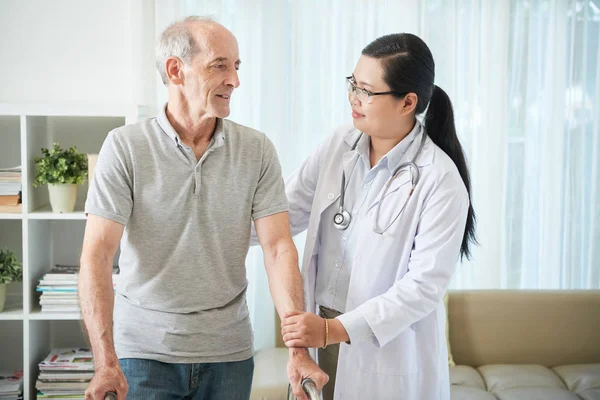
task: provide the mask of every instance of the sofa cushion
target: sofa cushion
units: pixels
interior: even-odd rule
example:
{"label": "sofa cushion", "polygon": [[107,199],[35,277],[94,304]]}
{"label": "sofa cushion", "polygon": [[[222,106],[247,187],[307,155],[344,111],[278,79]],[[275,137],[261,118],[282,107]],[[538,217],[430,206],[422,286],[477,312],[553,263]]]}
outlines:
{"label": "sofa cushion", "polygon": [[450,367],[454,366],[456,365],[452,355],[449,334],[449,317],[448,308],[449,294],[447,291],[444,297],[444,301],[446,316],[446,337],[448,356],[448,362]]}
{"label": "sofa cushion", "polygon": [[560,388],[542,387],[521,387],[496,391],[494,394],[498,400],[579,400],[577,395],[565,389]]}
{"label": "sofa cushion", "polygon": [[450,368],[450,381],[452,385],[456,385],[469,387],[478,389],[485,390],[485,385],[483,379],[477,370],[469,366],[455,366]]}
{"label": "sofa cushion", "polygon": [[578,393],[579,397],[583,400],[600,400],[600,389],[592,389],[584,392]]}
{"label": "sofa cushion", "polygon": [[[451,400],[600,400],[600,364],[582,364],[556,367],[551,370],[538,365],[488,365],[475,369],[469,366],[456,366],[450,368]],[[287,379],[286,368],[288,357],[288,348],[274,348],[260,351],[255,354],[255,369],[250,400],[287,400]]]}
{"label": "sofa cushion", "polygon": [[496,400],[495,396],[482,389],[472,387],[456,385],[451,385],[451,400]]}
{"label": "sofa cushion", "polygon": [[566,389],[565,385],[557,375],[548,368],[538,365],[485,365],[478,369],[484,380],[488,391],[495,393],[502,390],[517,388],[521,389],[526,388],[535,388]]}
{"label": "sofa cushion", "polygon": [[286,368],[288,359],[288,348],[272,348],[259,351],[254,356],[255,367],[254,372],[250,400],[287,400],[287,390],[288,384]]}
{"label": "sofa cushion", "polygon": [[554,372],[561,377],[570,391],[580,394],[591,389],[600,389],[600,364],[581,364],[575,365],[561,366],[553,368]]}

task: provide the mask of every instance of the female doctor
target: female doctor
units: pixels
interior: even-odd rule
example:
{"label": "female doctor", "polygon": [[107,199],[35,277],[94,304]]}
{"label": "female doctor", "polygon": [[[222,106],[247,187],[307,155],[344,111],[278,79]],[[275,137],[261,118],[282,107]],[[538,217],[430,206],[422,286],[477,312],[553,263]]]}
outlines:
{"label": "female doctor", "polygon": [[[286,315],[282,322],[283,339],[288,347],[318,348],[317,357],[319,365],[331,378],[323,391],[324,399],[394,399],[417,400],[450,399],[450,389],[443,298],[455,269],[459,255],[469,257],[469,244],[474,241],[474,214],[470,202],[470,182],[464,155],[456,134],[451,103],[446,93],[434,84],[434,62],[431,52],[421,39],[411,34],[393,34],[378,38],[364,49],[352,75],[347,78],[348,94],[352,109],[353,126],[341,127],[320,146],[286,182],[291,227],[293,235],[308,229],[302,270],[308,312]],[[415,118],[428,108],[423,125]]]}

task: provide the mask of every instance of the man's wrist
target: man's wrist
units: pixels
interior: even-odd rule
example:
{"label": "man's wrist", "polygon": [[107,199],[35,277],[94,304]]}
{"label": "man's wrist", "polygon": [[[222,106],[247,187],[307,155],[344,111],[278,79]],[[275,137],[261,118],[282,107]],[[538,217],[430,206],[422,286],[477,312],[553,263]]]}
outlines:
{"label": "man's wrist", "polygon": [[119,365],[119,360],[116,353],[106,353],[99,356],[94,355],[94,362],[96,370],[106,368],[113,368]]}
{"label": "man's wrist", "polygon": [[296,357],[297,358],[309,356],[307,348],[289,348],[289,354],[290,358]]}

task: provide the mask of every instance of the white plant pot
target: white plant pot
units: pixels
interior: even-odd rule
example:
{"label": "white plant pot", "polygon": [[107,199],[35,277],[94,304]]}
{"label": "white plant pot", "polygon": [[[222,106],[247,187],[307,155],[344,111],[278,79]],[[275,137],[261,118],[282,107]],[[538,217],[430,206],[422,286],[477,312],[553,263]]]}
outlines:
{"label": "white plant pot", "polygon": [[58,213],[66,213],[73,212],[77,196],[77,184],[49,184],[48,187],[51,207],[53,212]]}
{"label": "white plant pot", "polygon": [[0,312],[3,312],[5,307],[6,298],[7,292],[7,284],[0,284]]}

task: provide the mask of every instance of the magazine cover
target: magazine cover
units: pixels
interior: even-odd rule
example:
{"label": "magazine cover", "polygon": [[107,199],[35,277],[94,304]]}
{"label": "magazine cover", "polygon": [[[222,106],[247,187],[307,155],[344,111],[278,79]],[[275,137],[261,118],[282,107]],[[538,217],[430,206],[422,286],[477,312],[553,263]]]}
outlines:
{"label": "magazine cover", "polygon": [[53,349],[47,357],[39,365],[41,370],[57,369],[74,370],[83,370],[92,371],[94,368],[92,351],[88,348],[65,348],[61,349]]}

